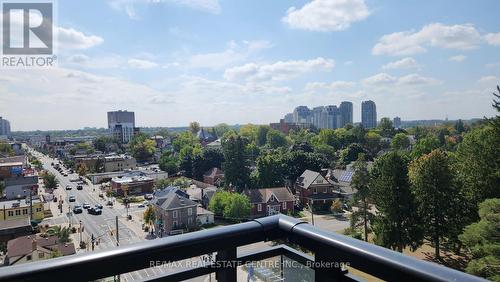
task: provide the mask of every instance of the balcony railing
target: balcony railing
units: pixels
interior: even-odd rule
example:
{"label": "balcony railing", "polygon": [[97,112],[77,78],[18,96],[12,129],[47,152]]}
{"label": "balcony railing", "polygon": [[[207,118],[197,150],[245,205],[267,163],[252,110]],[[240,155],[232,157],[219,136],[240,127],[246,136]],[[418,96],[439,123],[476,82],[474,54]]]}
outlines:
{"label": "balcony railing", "polygon": [[[217,281],[237,281],[237,264],[226,262],[238,262],[242,264],[275,257],[285,257],[304,265],[311,272],[310,281],[362,281],[341,267],[331,267],[340,263],[347,263],[353,268],[383,280],[396,281],[486,281],[477,277],[433,263],[420,260],[365,242],[331,232],[321,230],[309,224],[284,215],[276,215],[243,223],[148,241],[89,253],[58,258],[15,266],[0,268],[0,281],[86,281],[115,276],[126,273],[151,267],[151,262],[174,262],[202,255],[216,253],[215,259],[200,267],[185,269],[155,277],[149,277],[148,281],[178,281],[193,278],[216,272]],[[278,240],[291,243],[311,252],[312,256],[283,245],[273,247],[237,256],[237,247],[268,240]],[[282,268],[277,280],[284,281]]]}

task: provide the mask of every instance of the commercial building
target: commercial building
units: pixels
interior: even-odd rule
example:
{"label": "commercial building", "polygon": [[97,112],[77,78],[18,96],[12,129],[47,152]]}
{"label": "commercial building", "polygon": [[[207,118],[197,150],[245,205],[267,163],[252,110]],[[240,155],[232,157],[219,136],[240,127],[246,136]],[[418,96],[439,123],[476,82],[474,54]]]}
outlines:
{"label": "commercial building", "polygon": [[123,111],[122,110],[118,111],[107,112],[108,126],[109,131],[112,135],[123,143],[128,143],[132,138],[137,129],[135,126],[135,116],[134,112]]}
{"label": "commercial building", "polygon": [[[114,172],[128,170],[137,168],[137,162],[135,158],[131,156],[127,155],[104,155],[95,154],[91,155],[79,155],[74,157],[75,168],[84,163],[86,167],[91,171],[95,171]],[[100,168],[96,167],[99,166]]]}
{"label": "commercial building", "polygon": [[361,115],[362,123],[363,127],[368,129],[377,127],[377,115],[376,106],[375,102],[369,100],[367,101],[363,101],[361,107]]}
{"label": "commercial building", "polygon": [[38,199],[32,199],[32,204],[30,204],[29,197],[25,199],[0,201],[0,221],[9,220],[25,219],[29,219],[37,221],[41,221],[44,217],[44,212],[43,203]]}
{"label": "commercial building", "polygon": [[111,179],[111,186],[113,190],[119,195],[136,195],[148,193],[153,193],[154,180],[152,178],[144,176],[133,176],[131,177],[125,176],[123,177],[118,177]]}
{"label": "commercial building", "polygon": [[5,119],[0,116],[0,136],[9,137],[11,134],[11,130],[10,123],[9,121]]}
{"label": "commercial building", "polygon": [[17,177],[11,178],[5,180],[5,194],[6,198],[10,200],[17,199],[23,199],[27,197],[34,196],[38,194],[38,176],[21,176]]}
{"label": "commercial building", "polygon": [[23,162],[7,162],[3,163],[0,163],[0,180],[2,180],[14,177],[22,176],[23,172]]}
{"label": "commercial building", "polygon": [[352,102],[345,101],[341,102],[341,103],[339,108],[341,117],[341,123],[339,126],[339,127],[343,127],[347,125],[348,124],[353,124],[353,106]]}

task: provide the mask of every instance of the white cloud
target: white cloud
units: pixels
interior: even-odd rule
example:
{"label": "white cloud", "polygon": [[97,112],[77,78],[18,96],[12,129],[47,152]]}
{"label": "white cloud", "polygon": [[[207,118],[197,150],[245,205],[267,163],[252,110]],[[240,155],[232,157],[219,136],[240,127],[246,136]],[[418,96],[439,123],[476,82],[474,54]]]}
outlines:
{"label": "white cloud", "polygon": [[154,62],[148,60],[138,59],[129,59],[128,61],[128,65],[133,68],[142,69],[149,69],[153,68],[158,67],[158,64]]}
{"label": "white cloud", "polygon": [[418,74],[410,74],[405,76],[399,77],[392,76],[386,73],[380,73],[367,78],[362,81],[365,86],[392,86],[397,85],[402,86],[407,85],[418,86],[431,85],[440,83],[440,81],[436,79],[429,77],[425,77]]}
{"label": "white cloud", "polygon": [[107,2],[111,7],[117,11],[123,12],[127,14],[130,19],[136,20],[140,19],[139,13],[137,12],[137,8],[146,5],[153,5],[166,4],[179,6],[210,13],[215,14],[220,14],[221,8],[218,0],[111,0]]}
{"label": "white cloud", "polygon": [[255,41],[243,41],[239,43],[232,41],[228,42],[226,50],[219,52],[194,54],[188,59],[187,66],[194,68],[200,68],[221,69],[242,62],[246,59],[262,50],[267,49],[272,47],[272,45],[269,41],[261,40]]}
{"label": "white cloud", "polygon": [[485,64],[486,67],[491,68],[500,67],[500,61],[498,62],[489,63]]}
{"label": "white cloud", "polygon": [[500,46],[500,33],[490,33],[485,35],[485,39],[488,43],[488,44],[496,46]]}
{"label": "white cloud", "polygon": [[439,23],[433,23],[423,27],[420,31],[408,31],[398,32],[382,36],[372,50],[373,55],[395,55],[393,56],[409,55],[426,52],[428,47],[435,47],[447,49],[469,50],[479,47],[483,39],[480,34],[473,25],[469,24],[455,25],[446,25]]}
{"label": "white cloud", "polygon": [[329,91],[345,90],[353,87],[357,84],[356,83],[351,81],[335,81],[331,83],[319,82],[311,82],[307,83],[304,89],[307,92],[315,92],[321,90],[331,90]]}
{"label": "white cloud", "polygon": [[478,81],[478,83],[485,85],[495,85],[500,84],[500,80],[495,76],[493,75],[489,75],[491,76],[487,76],[481,77]]}
{"label": "white cloud", "polygon": [[281,20],[292,28],[316,31],[338,31],[348,29],[353,22],[362,21],[370,15],[368,8],[364,2],[364,0],[315,0],[306,4],[298,10],[296,7],[290,7],[287,12],[287,15]]}
{"label": "white cloud", "polygon": [[410,57],[407,57],[397,61],[391,62],[383,66],[382,65],[382,69],[405,69],[416,68],[420,67],[420,66],[414,58]]}
{"label": "white cloud", "polygon": [[290,79],[304,73],[319,71],[329,71],[333,69],[335,64],[334,59],[327,59],[320,57],[309,60],[300,60],[280,61],[270,64],[261,64],[251,63],[231,68],[225,70],[224,74],[224,78],[231,81],[239,80],[256,81],[277,81]]}
{"label": "white cloud", "polygon": [[59,46],[59,48],[66,49],[87,49],[99,45],[104,41],[101,37],[93,35],[87,35],[83,33],[72,28],[67,28],[57,27],[56,30],[57,34],[56,34]]}
{"label": "white cloud", "polygon": [[464,55],[456,55],[458,56],[453,56],[449,58],[450,61],[459,62],[465,61],[464,60],[468,57]]}

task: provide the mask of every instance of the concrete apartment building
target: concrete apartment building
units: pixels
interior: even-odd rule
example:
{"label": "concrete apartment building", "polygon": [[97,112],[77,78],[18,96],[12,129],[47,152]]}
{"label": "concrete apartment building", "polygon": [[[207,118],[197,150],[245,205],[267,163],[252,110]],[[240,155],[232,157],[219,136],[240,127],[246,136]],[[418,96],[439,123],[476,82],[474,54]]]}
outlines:
{"label": "concrete apartment building", "polygon": [[353,106],[351,102],[343,101],[338,108],[336,105],[331,105],[314,107],[312,110],[305,106],[299,106],[295,108],[293,113],[285,115],[284,123],[305,124],[311,125],[318,129],[335,129],[344,127],[345,125],[353,123]]}
{"label": "concrete apartment building", "polygon": [[339,108],[341,117],[341,122],[340,127],[344,127],[348,124],[353,124],[353,106],[352,102],[344,101],[340,104]]}
{"label": "concrete apartment building", "polygon": [[0,139],[5,139],[11,135],[11,130],[10,123],[9,121],[5,119],[0,116]]}
{"label": "concrete apartment building", "polygon": [[110,134],[114,136],[123,143],[128,143],[132,138],[137,129],[135,126],[135,116],[134,112],[123,111],[122,110],[118,111],[112,111],[107,113],[108,124],[108,128],[110,132]]}
{"label": "concrete apartment building", "polygon": [[363,127],[367,129],[374,128],[377,126],[377,116],[376,105],[374,101],[368,100],[369,101],[364,101],[362,102],[361,117]]}
{"label": "concrete apartment building", "polygon": [[399,117],[394,117],[393,122],[393,127],[397,128],[401,128],[401,118]]}

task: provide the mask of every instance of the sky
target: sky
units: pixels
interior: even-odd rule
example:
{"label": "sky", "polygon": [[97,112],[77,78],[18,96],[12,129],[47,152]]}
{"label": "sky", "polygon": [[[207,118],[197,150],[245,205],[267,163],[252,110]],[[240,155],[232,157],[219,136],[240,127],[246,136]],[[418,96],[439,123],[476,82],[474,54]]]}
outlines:
{"label": "sky", "polygon": [[235,124],[266,124],[277,121],[297,106],[339,105],[341,101],[352,101],[354,105],[354,121],[360,121],[360,101],[373,100],[377,105],[378,118],[400,116],[403,120],[477,118],[495,115],[491,105],[492,93],[500,80],[500,26],[498,22],[499,1],[443,0],[439,1],[359,0],[316,0],[312,1],[258,0],[107,0],[65,1],[59,0],[56,7],[57,67],[38,69],[0,69],[0,115],[9,120],[13,131],[107,127],[106,111],[121,110],[135,111],[136,126],[185,126],[196,120],[204,127],[220,123]]}

